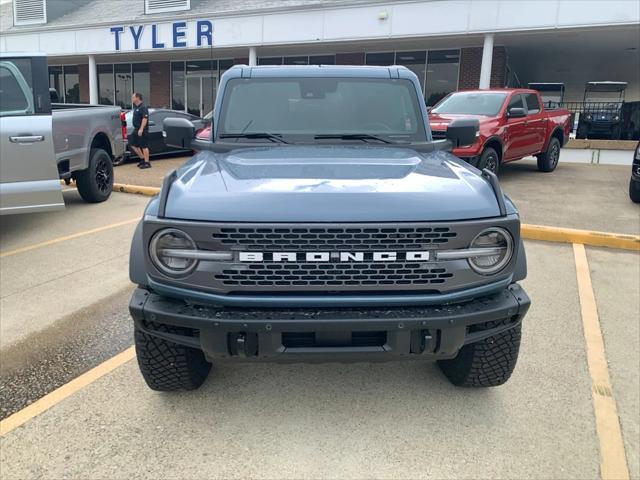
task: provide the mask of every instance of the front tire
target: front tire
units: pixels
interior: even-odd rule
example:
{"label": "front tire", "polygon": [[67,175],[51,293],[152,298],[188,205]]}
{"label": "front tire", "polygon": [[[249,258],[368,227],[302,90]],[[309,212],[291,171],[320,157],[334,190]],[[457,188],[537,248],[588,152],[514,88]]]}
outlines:
{"label": "front tire", "polygon": [[455,358],[448,360],[442,360],[437,363],[449,381],[455,386],[481,388],[498,386],[504,384],[510,377],[516,365],[518,356],[521,337],[521,324],[511,329],[480,341],[462,347]]}
{"label": "front tire", "polygon": [[478,162],[478,169],[482,170],[487,169],[497,175],[499,171],[500,167],[500,158],[496,150],[490,147],[486,147],[483,151]]}
{"label": "front tire", "polygon": [[[147,334],[136,327],[134,334],[137,359],[140,371],[147,384],[152,390],[164,391],[194,390],[200,387],[207,377],[212,365],[207,362],[202,351],[181,345]],[[156,323],[153,328],[166,333],[190,336],[193,332],[189,329],[169,326]]]}
{"label": "front tire", "polygon": [[75,178],[78,191],[84,201],[91,203],[97,203],[106,201],[111,194],[114,180],[112,159],[104,149],[92,149],[90,153],[89,165],[87,169],[77,172]]}
{"label": "front tire", "polygon": [[640,203],[640,181],[635,181],[632,179],[630,180],[629,189],[629,196],[631,200],[635,203]]}
{"label": "front tire", "polygon": [[539,171],[546,172],[550,172],[554,171],[557,166],[559,160],[561,147],[560,142],[556,137],[550,138],[549,144],[546,151],[537,155],[537,164]]}

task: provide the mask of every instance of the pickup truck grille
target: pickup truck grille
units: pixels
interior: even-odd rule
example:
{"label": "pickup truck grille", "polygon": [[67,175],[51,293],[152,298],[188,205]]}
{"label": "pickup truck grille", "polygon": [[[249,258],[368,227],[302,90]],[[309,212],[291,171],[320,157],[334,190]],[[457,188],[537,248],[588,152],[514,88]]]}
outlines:
{"label": "pickup truck grille", "polygon": [[433,130],[431,132],[432,134],[432,138],[435,140],[442,140],[446,139],[446,130],[444,131],[437,130]]}
{"label": "pickup truck grille", "polygon": [[387,227],[373,228],[343,227],[329,228],[325,227],[311,228],[221,228],[216,232],[212,234],[213,238],[221,243],[228,249],[236,249],[260,251],[305,251],[334,250],[355,250],[359,251],[378,250],[387,248],[400,249],[413,249],[436,244],[440,245],[448,243],[450,239],[454,238],[458,235],[447,227]]}
{"label": "pickup truck grille", "polygon": [[411,287],[441,284],[454,275],[445,269],[415,262],[395,262],[393,263],[368,263],[346,264],[338,263],[334,264],[326,263],[276,263],[250,264],[239,270],[226,269],[215,277],[225,285],[233,287],[305,287],[309,286],[340,287],[372,287],[405,285]]}

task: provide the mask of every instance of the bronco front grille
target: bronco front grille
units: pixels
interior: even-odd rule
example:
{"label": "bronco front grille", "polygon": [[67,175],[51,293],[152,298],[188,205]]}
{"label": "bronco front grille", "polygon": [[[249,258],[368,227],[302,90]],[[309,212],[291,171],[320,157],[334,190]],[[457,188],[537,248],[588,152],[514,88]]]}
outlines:
{"label": "bronco front grille", "polygon": [[239,227],[235,228],[227,227],[221,228],[212,234],[213,238],[229,249],[255,250],[262,251],[303,251],[336,250],[342,249],[364,251],[388,248],[401,249],[411,249],[429,246],[435,244],[442,245],[458,235],[447,227],[411,227],[373,227],[369,228],[351,227],[335,227],[273,228],[267,227],[251,228]]}
{"label": "bronco front grille", "polygon": [[437,268],[416,262],[396,262],[392,263],[356,263],[348,264],[338,263],[334,264],[322,263],[271,263],[243,265],[241,269],[226,269],[214,277],[228,287],[295,287],[318,286],[334,287],[357,286],[371,287],[382,286],[424,286],[441,284],[454,275],[443,268]]}

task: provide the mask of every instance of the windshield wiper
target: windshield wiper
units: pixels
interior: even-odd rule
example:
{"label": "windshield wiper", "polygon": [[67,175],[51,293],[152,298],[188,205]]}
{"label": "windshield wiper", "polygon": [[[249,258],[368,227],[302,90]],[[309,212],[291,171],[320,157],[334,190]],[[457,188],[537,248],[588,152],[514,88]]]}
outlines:
{"label": "windshield wiper", "polygon": [[365,142],[369,140],[373,140],[388,144],[393,143],[393,142],[378,136],[362,133],[358,133],[354,134],[330,134],[318,135],[314,136],[314,139],[333,139],[356,140],[361,140]]}
{"label": "windshield wiper", "polygon": [[267,139],[275,142],[287,144],[289,143],[282,138],[281,134],[274,133],[260,132],[255,133],[249,133],[227,134],[221,134],[218,138],[234,138],[238,139],[242,138],[253,139]]}

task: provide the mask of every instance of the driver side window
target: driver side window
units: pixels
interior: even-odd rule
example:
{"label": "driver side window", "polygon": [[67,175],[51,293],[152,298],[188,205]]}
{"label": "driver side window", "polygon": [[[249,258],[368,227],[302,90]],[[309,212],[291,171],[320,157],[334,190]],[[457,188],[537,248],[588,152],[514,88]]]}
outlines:
{"label": "driver side window", "polygon": [[508,111],[512,108],[524,108],[524,105],[521,94],[516,94],[511,98],[509,102],[507,111]]}

